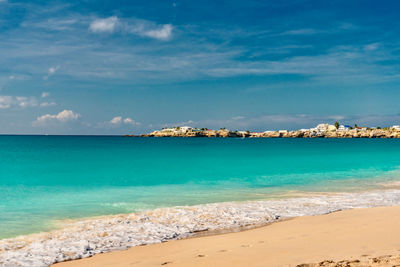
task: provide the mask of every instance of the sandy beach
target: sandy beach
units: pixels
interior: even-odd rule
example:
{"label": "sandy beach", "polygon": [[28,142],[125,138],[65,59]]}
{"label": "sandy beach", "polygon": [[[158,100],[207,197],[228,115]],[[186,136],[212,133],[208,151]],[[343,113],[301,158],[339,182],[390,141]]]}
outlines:
{"label": "sandy beach", "polygon": [[324,215],[299,217],[258,228],[239,232],[198,237],[181,240],[171,241],[159,244],[136,247],[126,250],[107,253],[84,259],[55,264],[56,267],[105,266],[294,266],[302,264],[306,266],[392,266],[400,263],[400,206],[386,207],[345,210]]}

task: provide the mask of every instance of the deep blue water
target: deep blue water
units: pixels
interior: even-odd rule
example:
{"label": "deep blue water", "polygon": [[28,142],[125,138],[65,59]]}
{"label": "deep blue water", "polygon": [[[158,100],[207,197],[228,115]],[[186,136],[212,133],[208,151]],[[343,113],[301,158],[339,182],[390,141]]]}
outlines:
{"label": "deep blue water", "polygon": [[292,191],[347,191],[358,190],[377,186],[381,183],[400,179],[398,169],[400,165],[400,140],[390,139],[275,139],[147,138],[65,136],[0,136],[0,238],[53,229],[57,220],[72,219],[90,216],[130,212],[167,206],[196,204],[212,202],[273,198]]}

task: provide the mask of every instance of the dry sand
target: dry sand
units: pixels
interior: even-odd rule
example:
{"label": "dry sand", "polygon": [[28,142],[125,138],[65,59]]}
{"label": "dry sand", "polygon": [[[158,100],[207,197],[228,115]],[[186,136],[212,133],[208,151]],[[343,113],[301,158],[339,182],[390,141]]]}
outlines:
{"label": "dry sand", "polygon": [[[389,266],[400,265],[400,211],[400,206],[395,207],[388,207],[350,210],[317,216],[301,217],[268,225],[260,228],[234,233],[206,236],[168,242],[159,244],[136,247],[126,250],[97,255],[90,258],[56,264],[55,267],[59,267],[148,266],[230,266],[295,266],[299,264],[307,264],[304,266]],[[335,261],[330,262],[324,260]]]}

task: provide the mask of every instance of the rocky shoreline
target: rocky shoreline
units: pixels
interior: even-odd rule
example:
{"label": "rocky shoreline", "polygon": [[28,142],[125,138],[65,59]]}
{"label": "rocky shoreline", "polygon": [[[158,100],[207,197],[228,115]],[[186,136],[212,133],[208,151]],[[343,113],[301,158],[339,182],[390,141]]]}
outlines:
{"label": "rocky shoreline", "polygon": [[377,128],[369,128],[363,127],[348,129],[338,129],[332,125],[322,124],[315,128],[290,131],[286,130],[260,132],[240,131],[234,131],[226,129],[215,130],[205,129],[206,128],[199,129],[188,127],[181,127],[169,128],[151,132],[152,133],[140,135],[142,137],[201,137],[244,138],[400,138],[400,130],[396,128],[385,128],[381,129]]}

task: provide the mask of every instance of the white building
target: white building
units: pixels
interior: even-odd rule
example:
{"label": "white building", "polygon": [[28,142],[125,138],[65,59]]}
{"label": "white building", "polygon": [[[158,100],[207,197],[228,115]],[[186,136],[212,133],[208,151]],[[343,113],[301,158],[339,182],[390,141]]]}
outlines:
{"label": "white building", "polygon": [[192,127],[186,126],[182,126],[182,127],[166,128],[162,129],[161,132],[168,133],[185,133],[193,129]]}
{"label": "white building", "polygon": [[399,131],[400,131],[400,125],[393,125],[391,128],[394,130]]}
{"label": "white building", "polygon": [[340,125],[338,129],[340,131],[346,131],[350,129],[350,127],[346,125]]}
{"label": "white building", "polygon": [[178,128],[180,129],[178,131],[186,133],[187,132],[191,130],[193,130],[193,128],[188,126],[183,126]]}

